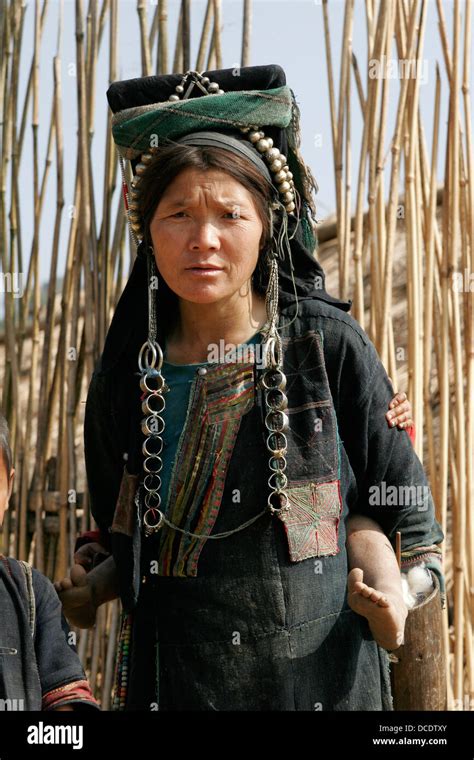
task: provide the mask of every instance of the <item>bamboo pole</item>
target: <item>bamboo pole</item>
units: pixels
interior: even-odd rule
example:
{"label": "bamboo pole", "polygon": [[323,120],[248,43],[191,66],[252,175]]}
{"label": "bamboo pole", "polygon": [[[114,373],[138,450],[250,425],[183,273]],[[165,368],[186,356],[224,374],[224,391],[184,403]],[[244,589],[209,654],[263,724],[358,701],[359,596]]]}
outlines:
{"label": "bamboo pole", "polygon": [[[405,117],[408,92],[409,78],[403,78],[401,84],[394,135],[392,139],[392,162],[389,193],[390,201],[388,215],[385,263],[382,281],[382,288],[385,295],[385,299],[380,322],[380,342],[376,345],[382,357],[386,355],[387,326],[391,305],[393,262],[393,255],[395,240],[398,200],[398,189],[400,169],[400,157],[402,133]],[[414,56],[415,42],[416,19],[418,10],[418,0],[414,0],[411,8],[406,55],[407,59],[412,60]]]}
{"label": "bamboo pole", "polygon": [[157,74],[163,74],[168,72],[168,27],[167,23],[168,19],[168,7],[167,0],[159,0],[158,11],[159,16],[158,29],[159,36],[158,43],[157,66]]}
{"label": "bamboo pole", "polygon": [[202,71],[204,68],[204,64],[206,56],[206,50],[208,42],[209,34],[211,30],[211,23],[213,16],[213,0],[207,0],[206,12],[205,14],[201,32],[201,37],[199,43],[199,48],[196,61],[196,67],[197,71]]}
{"label": "bamboo pole", "polygon": [[[466,379],[466,466],[466,532],[468,543],[467,554],[468,562],[467,567],[470,594],[467,605],[467,614],[471,624],[474,617],[474,458],[474,298],[467,296],[466,301],[465,321]],[[466,268],[468,272],[474,272],[474,154],[472,134],[472,115],[470,93],[470,61],[471,45],[472,3],[470,2],[465,5],[463,77],[462,87],[465,124],[464,130],[466,138],[466,180],[465,187],[466,203],[468,211],[465,225],[467,244],[462,248],[466,253]],[[470,696],[474,701],[474,668],[471,666],[471,676],[469,686]],[[471,663],[474,658],[473,648],[474,642],[471,634],[469,647]]]}
{"label": "bamboo pole", "polygon": [[[373,192],[374,200],[370,217],[371,224],[376,224],[374,232],[377,243],[376,262],[376,306],[378,310],[377,323],[378,321],[377,334],[379,341],[381,340],[380,316],[385,304],[388,293],[383,289],[382,274],[385,268],[387,234],[386,229],[384,187],[384,168],[385,160],[384,156],[387,115],[389,102],[389,84],[390,80],[387,76],[387,62],[391,57],[392,40],[394,31],[396,12],[396,5],[387,4],[387,11],[384,25],[380,24],[383,31],[383,36],[381,43],[383,66],[383,77],[381,85],[381,95],[379,125],[373,144],[374,153],[369,166],[371,181],[369,179],[369,193]],[[389,366],[388,355],[389,347],[386,343],[385,352],[380,355],[385,365]],[[390,317],[387,324],[387,339],[390,333]],[[389,367],[396,379],[396,366]],[[370,188],[370,181],[372,186],[372,192]]]}
{"label": "bamboo pole", "polygon": [[213,43],[215,54],[215,65],[216,69],[222,68],[222,58],[221,35],[221,0],[214,0],[214,15],[213,38]]}
{"label": "bamboo pole", "polygon": [[[18,44],[18,36],[21,26],[17,15],[7,9],[3,15],[2,34],[2,44],[5,55],[1,57],[0,68],[1,125],[0,178],[0,240],[2,271],[12,277],[15,270],[14,249],[12,242],[16,238],[11,228],[9,240],[7,233],[7,179],[9,171],[9,162],[14,160],[12,142],[14,142],[16,130],[16,110],[14,99],[17,93],[18,67],[12,60],[14,51]],[[4,370],[2,381],[2,407],[10,423],[12,447],[17,444],[17,424],[19,416],[19,400],[18,396],[19,370],[15,348],[16,341],[15,318],[13,291],[6,287],[5,291],[4,310],[5,334],[6,338]],[[10,530],[11,514],[6,514],[6,530]],[[13,226],[12,211],[10,211],[10,225]],[[4,540],[8,546],[8,532]],[[13,188],[17,191],[17,184],[13,183]],[[10,256],[7,255],[10,242]],[[13,202],[10,209],[14,208]]]}
{"label": "bamboo pole", "polygon": [[343,221],[347,219],[345,207],[344,182],[343,145],[344,113],[344,103],[347,96],[347,90],[350,70],[351,50],[351,40],[354,6],[354,0],[349,0],[345,5],[343,40],[341,48],[341,61],[340,65],[341,71],[337,117],[336,144],[336,185],[338,218],[342,221],[338,232],[338,241],[340,241],[339,264],[339,291],[342,298],[346,298],[342,262],[346,259],[345,248],[349,243],[348,239],[349,231],[345,229]]}
{"label": "bamboo pole", "polygon": [[173,63],[173,73],[183,73],[183,61],[182,38],[182,27],[183,19],[182,6],[181,4],[180,12],[176,34],[175,43],[175,49]]}
{"label": "bamboo pole", "polygon": [[352,169],[351,146],[351,114],[350,101],[351,97],[350,76],[348,76],[346,82],[345,125],[346,123],[344,153],[344,161],[346,178],[344,184],[344,206],[345,217],[343,226],[345,231],[346,244],[342,251],[342,260],[341,275],[342,289],[343,297],[346,298],[349,290],[349,271],[351,236],[351,173]]}
{"label": "bamboo pole", "polygon": [[[100,273],[98,321],[98,347],[104,346],[110,303],[110,262],[109,247],[111,206],[116,184],[116,153],[111,134],[111,114],[108,110],[107,115],[106,146],[105,151],[103,194],[102,203],[102,222],[99,240],[97,248],[97,262]],[[117,50],[116,41],[118,30],[118,10],[116,0],[112,0],[110,7],[109,54],[109,85],[117,79]]]}
{"label": "bamboo pole", "polygon": [[[31,439],[33,428],[32,424],[34,407],[35,383],[37,375],[39,344],[40,339],[39,328],[40,294],[39,269],[39,239],[40,219],[38,206],[39,194],[38,145],[39,111],[39,74],[40,28],[39,0],[35,1],[34,51],[32,128],[33,138],[33,193],[35,213],[34,222],[32,261],[32,270],[34,279],[33,302],[33,323],[30,380],[27,405],[25,435],[25,443]],[[26,543],[29,478],[28,458],[24,457],[21,473],[20,520],[20,552],[24,551]],[[35,511],[35,565],[42,572],[44,567],[44,554],[42,524],[42,505],[37,499],[34,505]],[[20,558],[25,558],[25,554],[20,554]]]}
{"label": "bamboo pole", "polygon": [[137,10],[139,19],[141,46],[142,64],[142,76],[149,76],[151,73],[151,58],[147,27],[147,4],[146,0],[137,0]]}
{"label": "bamboo pole", "polygon": [[241,46],[241,66],[246,67],[250,65],[250,45],[252,29],[252,0],[244,0],[243,17],[242,48]]}
{"label": "bamboo pole", "polygon": [[[427,260],[423,309],[424,319],[424,350],[423,365],[424,369],[423,384],[423,398],[425,418],[428,429],[428,460],[432,463],[436,463],[436,456],[434,444],[432,408],[431,403],[431,366],[433,335],[434,285],[435,251],[435,236],[437,197],[437,174],[436,165],[439,142],[440,101],[441,85],[439,67],[436,65],[436,75],[435,96],[430,175],[429,197],[422,206],[428,209],[426,221],[425,240],[427,242],[426,251]],[[431,481],[434,492],[434,500],[437,511],[437,519],[442,520],[439,500],[441,493],[437,476],[438,467],[431,467]],[[423,134],[421,127],[420,131],[422,155],[426,163],[426,158],[424,154]]]}
{"label": "bamboo pole", "polygon": [[204,69],[206,52],[213,14],[213,0],[207,0],[206,10],[202,28],[196,64],[196,70],[200,71]]}
{"label": "bamboo pole", "polygon": [[[159,7],[160,6],[156,5],[152,20],[149,27],[148,38],[148,43],[150,51],[150,58],[153,54],[154,41],[156,37],[158,39],[159,10]],[[158,50],[157,55],[158,57]]]}
{"label": "bamboo pole", "polygon": [[[47,165],[43,175],[42,190],[40,194],[40,209],[46,188],[47,169],[52,162],[52,137],[56,137],[56,170],[57,178],[56,209],[49,280],[44,328],[42,332],[44,336],[39,387],[38,412],[36,436],[37,442],[32,482],[32,503],[39,510],[43,511],[42,492],[45,487],[45,477],[48,448],[46,444],[48,427],[47,420],[48,409],[47,400],[50,383],[50,369],[53,347],[55,312],[55,300],[57,276],[57,269],[62,213],[64,205],[63,186],[63,144],[61,120],[61,63],[57,53],[53,61],[53,70],[54,92],[47,159]],[[58,29],[57,52],[61,47],[62,15],[62,6],[60,6]]]}
{"label": "bamboo pole", "polygon": [[[451,293],[456,341],[456,350],[454,354],[456,411],[458,428],[455,453],[459,479],[459,510],[454,515],[453,531],[455,563],[455,625],[457,631],[455,653],[454,695],[456,699],[462,699],[463,690],[464,624],[464,595],[463,591],[465,570],[462,555],[465,539],[465,501],[466,497],[465,486],[465,450],[461,434],[464,430],[463,410],[464,406],[463,374],[458,293],[456,289],[451,288]],[[458,247],[459,161],[459,135],[458,122],[460,77],[459,63],[460,13],[459,1],[454,1],[452,88],[450,92],[450,106],[448,136],[452,143],[451,185],[448,200],[449,215],[448,264],[450,274],[457,269]]]}
{"label": "bamboo pole", "polygon": [[183,71],[187,71],[190,69],[191,55],[191,40],[190,17],[190,5],[189,0],[182,0],[182,25],[181,29],[182,33],[183,68]]}

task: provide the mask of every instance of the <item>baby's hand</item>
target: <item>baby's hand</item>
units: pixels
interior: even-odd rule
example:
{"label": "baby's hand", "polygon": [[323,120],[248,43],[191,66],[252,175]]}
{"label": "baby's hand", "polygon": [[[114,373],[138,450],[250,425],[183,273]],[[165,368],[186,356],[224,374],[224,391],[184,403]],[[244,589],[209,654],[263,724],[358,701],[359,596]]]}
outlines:
{"label": "baby's hand", "polygon": [[368,586],[363,580],[364,571],[360,568],[353,568],[348,575],[348,603],[353,611],[367,618],[374,640],[383,648],[390,650],[396,649],[403,643],[405,623],[408,611],[401,594],[390,591],[384,592]]}
{"label": "baby's hand", "polygon": [[[396,424],[400,429],[404,429],[410,427],[414,424],[412,417],[412,408],[405,392],[400,392],[395,395],[389,405],[389,410],[385,416],[390,427],[395,427]],[[390,377],[389,380],[392,382]]]}

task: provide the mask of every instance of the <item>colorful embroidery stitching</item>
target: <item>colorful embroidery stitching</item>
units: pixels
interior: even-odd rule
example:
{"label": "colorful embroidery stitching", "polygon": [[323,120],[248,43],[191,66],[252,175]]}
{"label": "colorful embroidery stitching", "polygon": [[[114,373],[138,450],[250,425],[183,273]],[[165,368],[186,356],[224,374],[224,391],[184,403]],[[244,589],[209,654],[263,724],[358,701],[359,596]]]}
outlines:
{"label": "colorful embroidery stitching", "polygon": [[[251,409],[255,402],[254,361],[247,363],[219,365],[209,368],[205,376],[196,376],[185,425],[178,449],[176,462],[171,476],[168,519],[185,530],[205,536],[210,534],[218,516],[225,484],[226,475],[243,415]],[[191,537],[174,530],[163,529],[158,560],[159,575],[187,577],[197,575],[198,560],[206,540]]]}
{"label": "colorful embroidery stitching", "polygon": [[138,486],[139,476],[130,474],[124,466],[120,488],[113,520],[111,528],[111,532],[115,532],[122,533],[131,537],[133,534],[134,510],[135,510],[134,501],[136,490]]}

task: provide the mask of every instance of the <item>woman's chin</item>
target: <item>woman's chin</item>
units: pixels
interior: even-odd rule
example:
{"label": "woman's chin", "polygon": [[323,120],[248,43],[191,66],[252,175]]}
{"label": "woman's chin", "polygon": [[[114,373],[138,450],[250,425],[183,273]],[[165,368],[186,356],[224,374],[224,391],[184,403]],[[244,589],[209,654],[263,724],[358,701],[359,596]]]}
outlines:
{"label": "woman's chin", "polygon": [[181,287],[175,291],[179,298],[197,304],[204,304],[216,302],[222,300],[230,295],[227,291],[212,284],[202,283],[200,285],[187,288],[183,288],[180,282]]}

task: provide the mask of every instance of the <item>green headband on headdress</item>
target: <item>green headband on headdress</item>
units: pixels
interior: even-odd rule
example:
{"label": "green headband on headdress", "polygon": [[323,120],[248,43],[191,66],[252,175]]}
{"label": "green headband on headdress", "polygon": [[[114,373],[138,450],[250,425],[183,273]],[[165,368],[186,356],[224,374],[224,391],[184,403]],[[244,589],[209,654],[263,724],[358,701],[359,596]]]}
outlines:
{"label": "green headband on headdress", "polygon": [[151,147],[160,145],[167,139],[173,140],[193,132],[207,129],[215,131],[237,129],[251,125],[262,126],[274,126],[285,130],[292,123],[292,92],[287,85],[278,88],[267,90],[237,91],[227,92],[222,95],[201,97],[172,102],[168,101],[125,109],[115,114],[112,120],[112,135],[123,158],[132,160],[137,158]]}
{"label": "green headband on headdress", "polygon": [[[293,176],[292,183],[298,194],[306,201],[314,220],[316,212],[312,193],[318,189],[314,178],[303,160],[299,150],[300,142],[300,113],[293,91],[285,85],[270,89],[229,91],[217,96],[187,98],[176,101],[164,101],[122,109],[114,114],[112,121],[112,133],[121,157],[132,161],[138,161],[142,155],[150,150],[154,152],[168,140],[177,140],[181,137],[201,130],[226,131],[265,126],[282,130],[285,134],[288,146],[286,159],[288,167]],[[315,241],[314,232],[303,214],[303,228],[306,243],[310,249],[314,248]]]}

